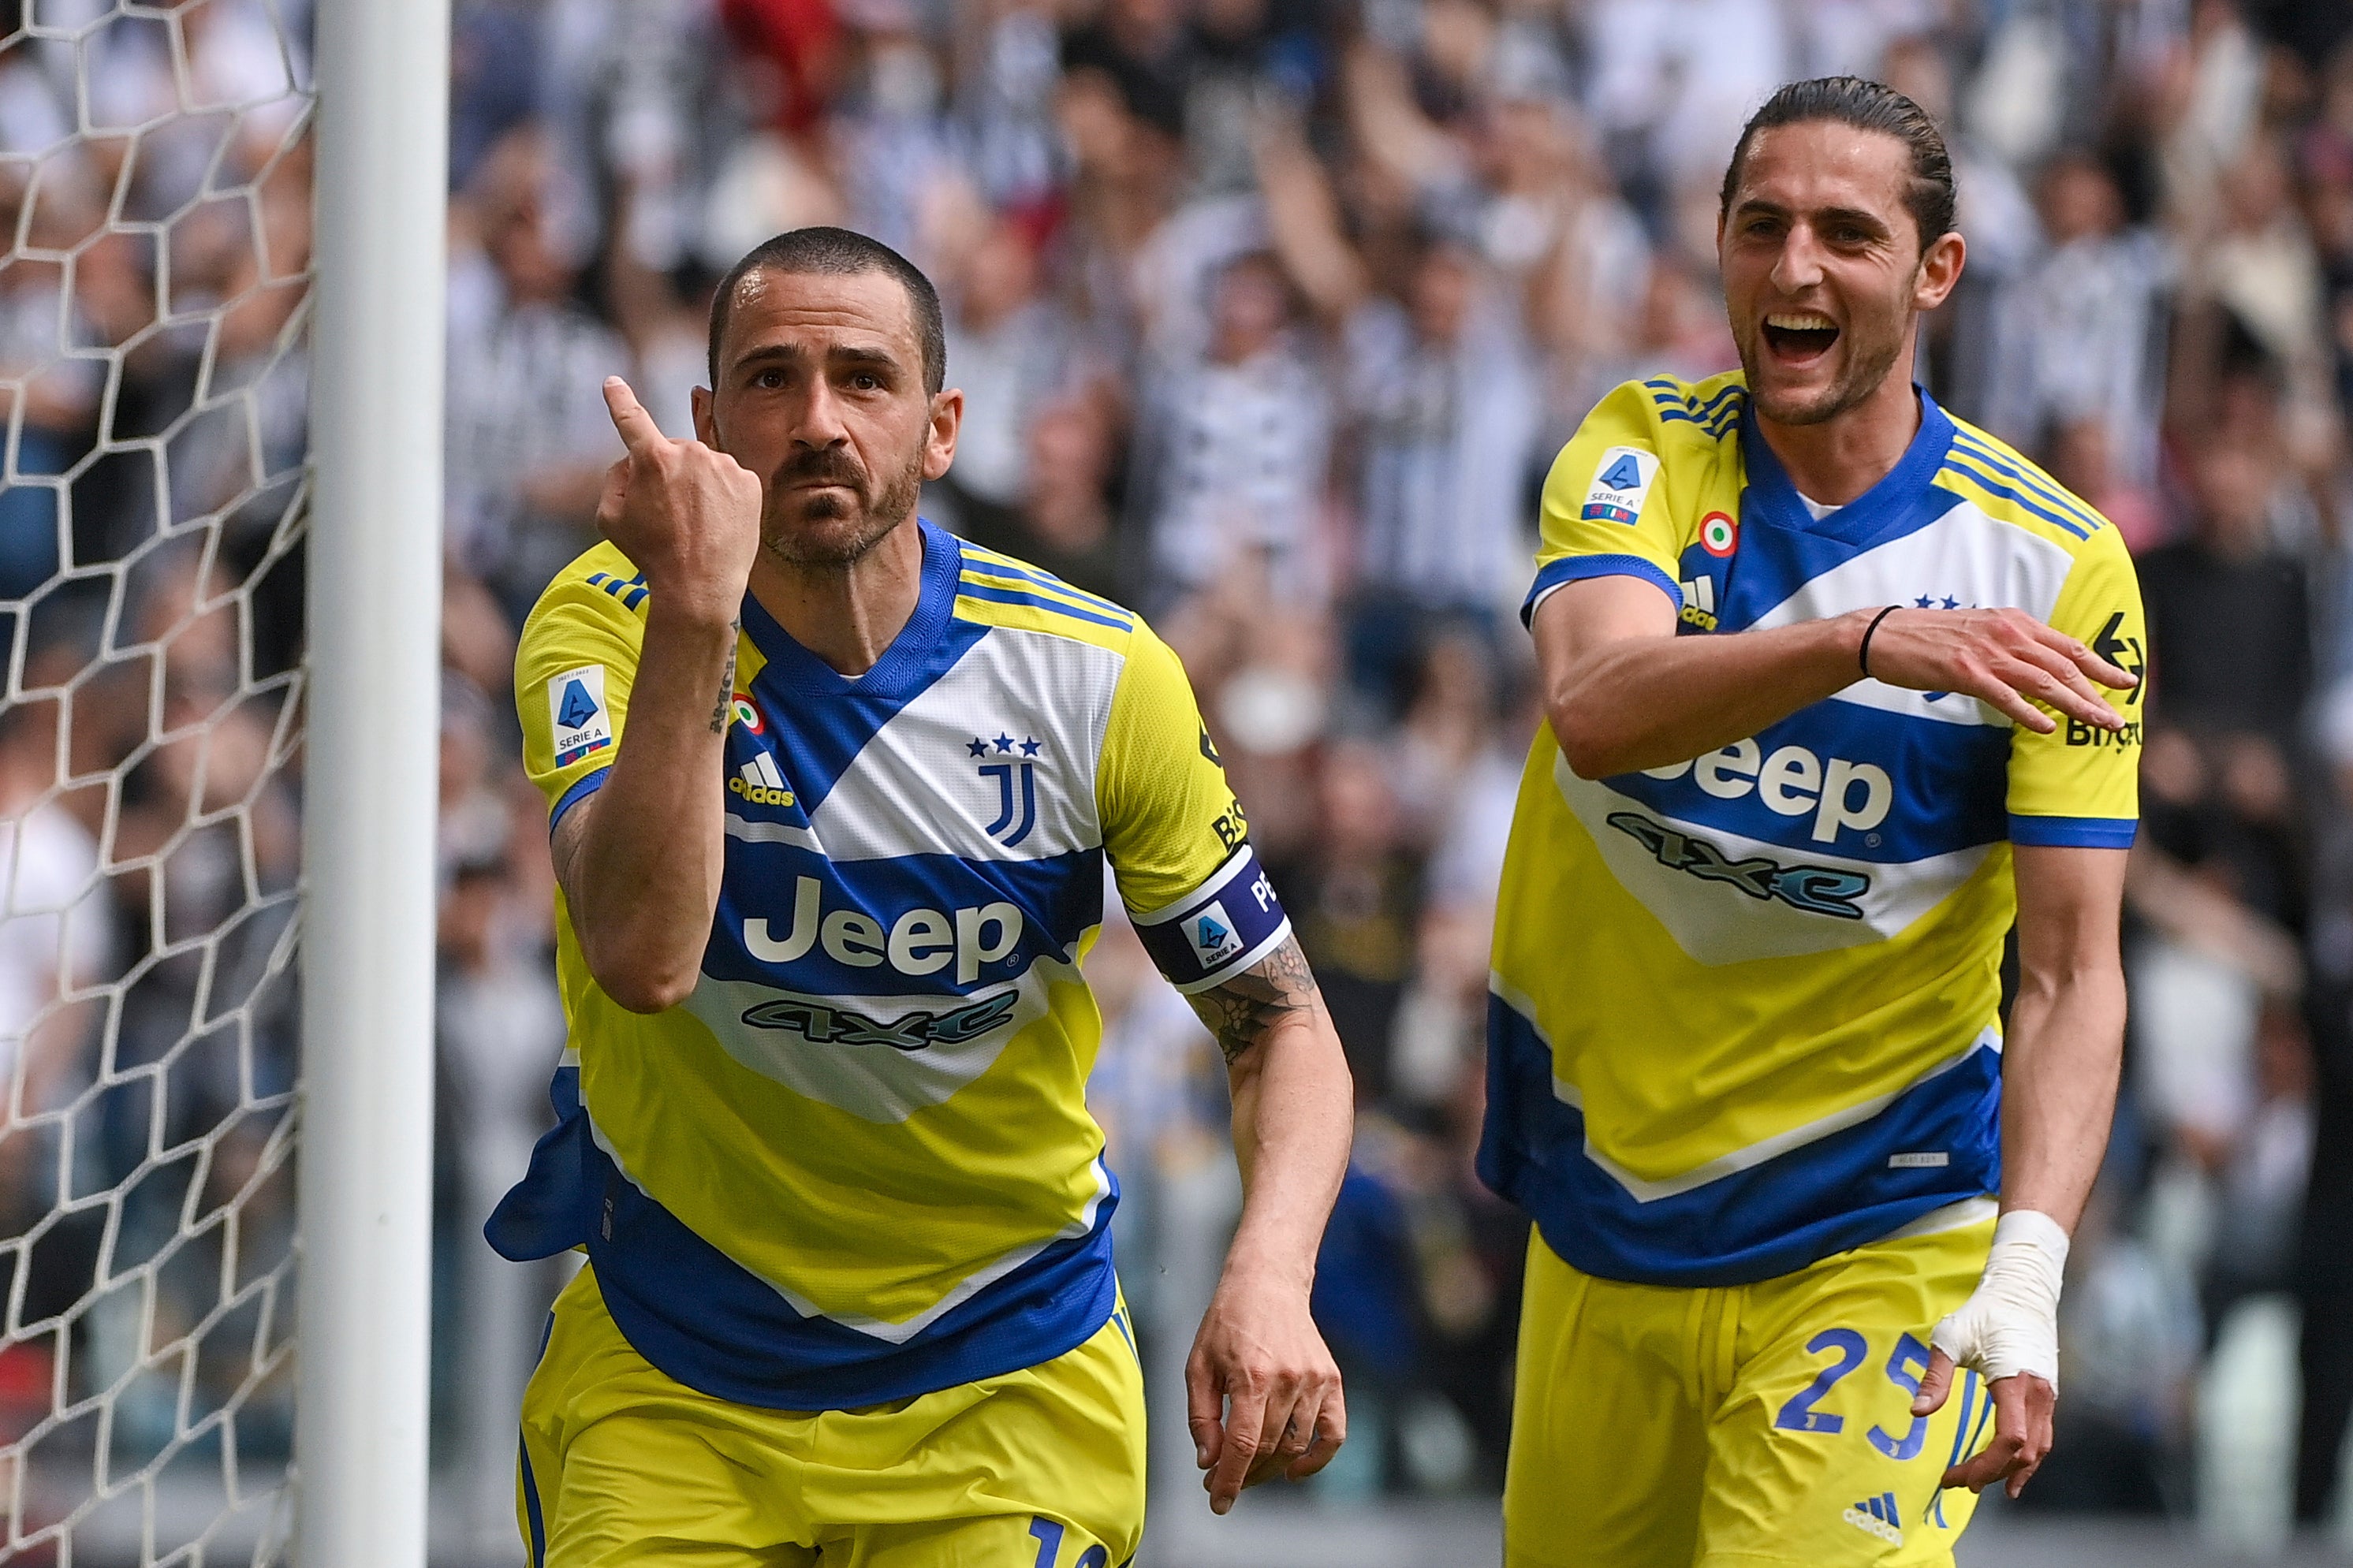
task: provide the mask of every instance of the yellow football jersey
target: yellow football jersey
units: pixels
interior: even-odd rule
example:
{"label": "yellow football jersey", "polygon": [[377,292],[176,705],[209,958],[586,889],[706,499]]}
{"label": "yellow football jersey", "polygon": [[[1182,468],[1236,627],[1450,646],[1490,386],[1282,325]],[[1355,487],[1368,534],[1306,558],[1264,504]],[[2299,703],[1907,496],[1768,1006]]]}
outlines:
{"label": "yellow football jersey", "polygon": [[[723,882],[696,988],[684,1003],[653,1016],[628,1013],[596,985],[559,899],[558,963],[570,1040],[554,1092],[561,1121],[488,1227],[494,1247],[516,1258],[586,1245],[613,1321],[647,1361],[688,1387],[744,1404],[807,1411],[874,1405],[1039,1364],[1100,1330],[1114,1302],[1109,1222],[1118,1192],[1083,1097],[1101,1022],[1078,965],[1101,921],[1105,861],[1160,967],[1181,987],[1198,990],[1256,963],[1288,933],[1175,655],[1127,610],[921,522],[924,560],[919,605],[875,667],[848,679],[800,647],[747,595],[723,774],[726,840]],[[551,825],[600,784],[622,745],[649,589],[617,550],[599,545],[559,575],[525,625],[516,667],[527,770],[551,801]]]}
{"label": "yellow football jersey", "polygon": [[[1602,1279],[1714,1286],[1761,1280],[1892,1232],[1930,1210],[1999,1189],[1999,963],[2014,911],[2012,844],[2127,847],[2136,831],[2140,691],[2109,693],[2128,721],[2121,735],[2070,721],[2040,735],[1968,697],[1858,681],[1740,742],[1672,766],[1591,782],[1571,773],[1547,728],[1538,733],[1523,778],[1500,896],[1490,1012],[1490,1104],[1480,1166],[1489,1184],[1529,1211],[1559,1257]],[[1923,611],[2016,605],[2137,672],[2147,646],[2134,569],[2116,530],[2017,453],[1922,399],[1922,428],[1894,469],[1854,502],[1816,517],[1753,428],[1737,374],[1691,385],[1663,378],[1620,386],[1597,408],[1556,461],[1544,492],[1541,554],[1526,613],[1564,583],[1607,574],[1642,578],[1675,601],[1684,636],[1763,628],[1894,604]]]}

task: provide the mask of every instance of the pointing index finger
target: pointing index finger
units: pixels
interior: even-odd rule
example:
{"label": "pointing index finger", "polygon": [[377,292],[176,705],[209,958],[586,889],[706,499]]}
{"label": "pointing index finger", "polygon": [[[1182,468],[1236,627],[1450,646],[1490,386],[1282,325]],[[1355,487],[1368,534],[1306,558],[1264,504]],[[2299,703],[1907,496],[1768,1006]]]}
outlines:
{"label": "pointing index finger", "polygon": [[624,379],[617,375],[607,377],[603,384],[603,395],[615,426],[628,450],[634,456],[651,442],[662,439],[661,432],[650,415],[646,411]]}

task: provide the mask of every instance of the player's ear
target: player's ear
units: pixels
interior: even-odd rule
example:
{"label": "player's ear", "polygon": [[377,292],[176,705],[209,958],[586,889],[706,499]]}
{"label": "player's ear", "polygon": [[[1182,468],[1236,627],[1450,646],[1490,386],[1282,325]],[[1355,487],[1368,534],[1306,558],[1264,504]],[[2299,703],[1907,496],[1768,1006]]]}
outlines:
{"label": "player's ear", "polygon": [[925,444],[923,474],[927,482],[945,476],[952,464],[961,423],[965,397],[959,389],[950,388],[930,396],[930,423]]}
{"label": "player's ear", "polygon": [[1934,310],[1949,296],[1960,278],[1966,261],[1966,244],[1958,231],[1947,231],[1928,246],[1915,276],[1914,305],[1916,310]]}
{"label": "player's ear", "polygon": [[698,386],[691,389],[691,397],[693,424],[697,437],[702,443],[715,449],[725,450],[719,437],[715,420],[715,398],[711,389]]}

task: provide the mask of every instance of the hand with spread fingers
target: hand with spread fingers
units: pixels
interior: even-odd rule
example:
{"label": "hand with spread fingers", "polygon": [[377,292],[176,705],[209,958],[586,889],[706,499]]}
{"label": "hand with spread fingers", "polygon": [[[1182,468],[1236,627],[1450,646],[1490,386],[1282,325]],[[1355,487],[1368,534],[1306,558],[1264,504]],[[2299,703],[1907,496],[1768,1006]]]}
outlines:
{"label": "hand with spread fingers", "polygon": [[1864,673],[1886,684],[1926,691],[1952,691],[1976,698],[2037,732],[2051,733],[2057,725],[2037,702],[2073,719],[2113,732],[2126,721],[2094,685],[2126,691],[2138,683],[2137,675],[2117,667],[2078,640],[2017,609],[1934,610],[1898,606],[1889,610],[1852,613],[1871,619],[1858,661]]}
{"label": "hand with spread fingers", "polygon": [[627,451],[606,473],[596,514],[598,530],[646,575],[648,582],[671,606],[706,608],[726,619],[734,617],[759,548],[763,488],[758,479],[729,455],[700,441],[666,437],[621,377],[607,378],[602,388],[610,415]]}

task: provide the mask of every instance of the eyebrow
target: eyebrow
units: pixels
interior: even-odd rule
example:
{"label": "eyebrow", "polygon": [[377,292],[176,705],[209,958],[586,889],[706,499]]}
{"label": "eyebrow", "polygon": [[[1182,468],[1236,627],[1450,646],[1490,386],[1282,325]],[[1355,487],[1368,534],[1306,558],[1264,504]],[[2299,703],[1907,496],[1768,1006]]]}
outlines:
{"label": "eyebrow", "polygon": [[[828,347],[823,356],[826,363],[838,365],[876,367],[899,372],[902,367],[896,355],[884,348],[843,344]],[[739,371],[763,363],[778,362],[797,364],[806,363],[812,357],[798,345],[778,343],[761,346],[739,355],[733,363],[733,368]]]}
{"label": "eyebrow", "polygon": [[[1838,206],[1827,206],[1811,210],[1809,216],[1820,224],[1841,223],[1852,224],[1880,233],[1892,233],[1893,229],[1883,218],[1869,210]],[[1736,216],[1754,214],[1786,218],[1793,216],[1792,209],[1783,205],[1755,197],[1742,200],[1734,209]]]}

